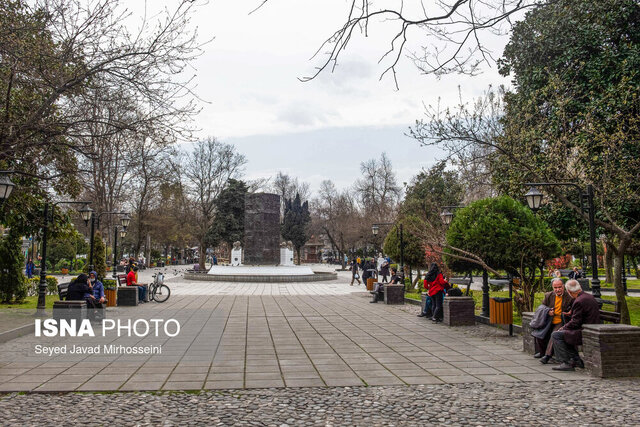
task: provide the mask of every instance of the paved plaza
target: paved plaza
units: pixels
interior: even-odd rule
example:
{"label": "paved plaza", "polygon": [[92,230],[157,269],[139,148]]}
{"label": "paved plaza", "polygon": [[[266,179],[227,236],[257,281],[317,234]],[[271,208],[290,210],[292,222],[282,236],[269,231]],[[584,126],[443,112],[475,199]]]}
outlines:
{"label": "paved plaza", "polygon": [[[500,383],[586,379],[585,372],[557,373],[519,350],[466,333],[467,328],[450,328],[442,324],[434,324],[397,307],[370,303],[362,288],[350,287],[340,280],[330,284],[234,284],[199,282],[188,282],[178,277],[166,280],[175,292],[165,304],[150,303],[135,307],[119,307],[108,310],[111,319],[177,319],[181,325],[180,335],[173,337],[149,335],[145,337],[108,335],[95,337],[53,338],[26,336],[0,345],[0,391],[111,391],[228,389],[278,387],[310,387],[450,384],[484,382]],[[161,353],[149,355],[114,354],[70,354],[70,348],[80,344],[84,346],[117,346],[161,347]],[[48,356],[34,354],[34,346],[60,346],[65,343],[68,353]]]}
{"label": "paved plaza", "polygon": [[[542,424],[539,413],[544,412],[550,419],[567,424],[640,424],[636,403],[640,396],[639,380],[595,380],[582,371],[559,374],[521,351],[521,338],[507,338],[506,332],[485,326],[452,328],[415,317],[417,307],[372,304],[363,287],[350,287],[343,272],[339,280],[330,283],[286,284],[239,284],[184,281],[178,273],[166,280],[174,292],[167,303],[108,309],[110,319],[177,319],[183,327],[178,336],[51,338],[28,335],[0,345],[0,390],[6,393],[0,400],[0,415],[5,423],[49,425],[96,420],[83,418],[87,405],[95,405],[109,422],[118,424],[331,425],[402,425],[438,423],[459,425]],[[78,354],[35,356],[34,345],[50,346],[72,345],[162,346],[161,354],[148,355]],[[138,392],[110,394],[66,394],[73,391],[90,392]],[[45,408],[66,408],[61,411],[41,411]]]}

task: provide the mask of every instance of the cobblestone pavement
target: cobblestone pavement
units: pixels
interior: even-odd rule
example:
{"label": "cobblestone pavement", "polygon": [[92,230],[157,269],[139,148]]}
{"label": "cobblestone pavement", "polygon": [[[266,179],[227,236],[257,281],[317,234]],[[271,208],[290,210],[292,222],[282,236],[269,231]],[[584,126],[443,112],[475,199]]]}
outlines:
{"label": "cobblestone pavement", "polygon": [[576,382],[557,381],[510,384],[481,383],[470,384],[381,387],[356,387],[268,389],[189,393],[180,392],[152,394],[148,393],[24,395],[13,394],[0,397],[0,418],[4,425],[20,425],[56,426],[69,424],[154,425],[265,425],[282,426],[321,425],[325,426],[430,425],[434,424],[486,426],[505,425],[640,425],[640,417],[636,404],[640,399],[640,381],[605,381],[587,380]]}

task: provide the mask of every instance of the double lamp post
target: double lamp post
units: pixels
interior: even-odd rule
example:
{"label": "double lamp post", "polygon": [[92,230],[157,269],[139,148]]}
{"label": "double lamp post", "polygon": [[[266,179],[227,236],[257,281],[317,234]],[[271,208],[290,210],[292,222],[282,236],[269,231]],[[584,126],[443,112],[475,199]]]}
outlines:
{"label": "double lamp post", "polygon": [[[47,273],[46,268],[46,257],[48,226],[50,222],[53,223],[53,217],[55,206],[61,204],[67,204],[84,205],[79,211],[86,226],[91,221],[89,270],[94,270],[93,260],[94,238],[95,224],[97,219],[99,228],[99,220],[102,215],[111,214],[125,215],[121,219],[122,230],[121,235],[122,237],[126,236],[126,229],[130,222],[130,218],[128,214],[124,212],[104,212],[96,216],[94,211],[89,206],[90,202],[84,201],[62,201],[53,203],[46,201],[44,207],[43,214],[44,220],[42,228],[42,240],[40,280],[38,290],[37,315],[45,315],[47,286],[46,277]],[[6,200],[10,195],[15,185],[8,176],[15,171],[0,171],[0,202]],[[114,270],[115,268],[115,255],[116,251],[114,249]]]}

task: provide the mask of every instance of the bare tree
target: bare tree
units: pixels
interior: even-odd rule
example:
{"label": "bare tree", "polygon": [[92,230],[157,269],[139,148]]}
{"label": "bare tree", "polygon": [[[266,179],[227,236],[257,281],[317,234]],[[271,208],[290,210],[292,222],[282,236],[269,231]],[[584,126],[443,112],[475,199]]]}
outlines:
{"label": "bare tree", "polygon": [[174,11],[166,10],[152,19],[144,19],[133,33],[129,29],[130,14],[115,0],[100,0],[88,3],[72,0],[38,0],[31,2],[19,1],[5,2],[0,6],[0,54],[3,59],[0,69],[0,91],[2,95],[0,129],[0,160],[11,167],[30,169],[33,173],[46,177],[78,174],[74,154],[94,156],[96,134],[109,135],[122,129],[120,122],[95,113],[95,93],[103,97],[125,92],[147,116],[164,119],[156,124],[172,131],[185,132],[188,117],[197,111],[191,92],[191,77],[181,77],[188,63],[200,54],[195,32],[189,29],[189,21],[194,9],[194,2],[182,0]]}
{"label": "bare tree", "polygon": [[359,211],[358,206],[349,190],[338,191],[333,182],[329,180],[325,180],[321,184],[318,196],[311,205],[313,208],[312,218],[313,226],[326,235],[334,249],[338,251],[340,255],[341,262],[344,269],[344,255],[349,253],[349,250],[355,248],[362,234],[363,221],[361,212]]}
{"label": "bare tree", "polygon": [[196,143],[194,150],[187,156],[183,165],[187,193],[190,199],[193,219],[195,224],[195,233],[199,243],[200,251],[199,267],[205,269],[206,251],[205,239],[215,217],[215,201],[230,178],[239,178],[243,166],[246,162],[246,158],[242,155],[237,153],[233,145],[221,143],[215,137],[210,137],[205,140]]}
{"label": "bare tree", "polygon": [[374,221],[381,221],[386,220],[394,216],[394,211],[401,195],[401,189],[397,183],[395,173],[393,170],[391,162],[386,153],[382,153],[380,160],[372,159],[362,162],[360,166],[362,177],[355,182],[354,187],[362,205],[366,212],[372,216]]}
{"label": "bare tree", "polygon": [[285,201],[288,199],[294,199],[297,193],[299,194],[302,201],[307,201],[311,194],[309,183],[305,182],[299,181],[297,177],[292,177],[289,175],[280,171],[277,174],[270,189],[280,196],[281,208],[281,216],[284,211]]}
{"label": "bare tree", "polygon": [[[482,64],[494,64],[493,54],[485,37],[503,33],[510,29],[512,19],[521,15],[523,11],[546,2],[545,0],[449,0],[405,2],[401,0],[376,3],[370,0],[350,0],[346,20],[323,43],[317,50],[314,56],[319,62],[314,73],[300,80],[305,81],[313,79],[326,70],[333,71],[355,36],[359,33],[366,37],[375,29],[384,28],[390,35],[386,43],[388,47],[378,62],[385,64],[381,77],[388,73],[392,75],[397,87],[396,67],[403,56],[408,56],[422,73],[439,75],[449,73],[477,74]],[[270,1],[263,0],[258,8]],[[422,46],[414,51],[410,46]]]}

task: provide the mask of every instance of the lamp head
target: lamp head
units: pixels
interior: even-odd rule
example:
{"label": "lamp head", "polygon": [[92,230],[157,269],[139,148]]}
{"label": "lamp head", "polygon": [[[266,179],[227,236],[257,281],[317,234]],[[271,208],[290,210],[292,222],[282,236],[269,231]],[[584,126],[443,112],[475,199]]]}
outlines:
{"label": "lamp head", "polygon": [[85,225],[88,225],[88,223],[91,218],[93,213],[93,209],[90,208],[88,204],[87,204],[79,211],[83,220],[85,223]]}
{"label": "lamp head", "polygon": [[4,201],[4,200],[8,199],[12,191],[15,186],[16,185],[12,182],[7,174],[3,174],[1,175],[0,176],[0,201]]}
{"label": "lamp head", "polygon": [[543,197],[543,194],[534,186],[532,186],[525,196],[527,201],[528,206],[535,212],[540,208]]}
{"label": "lamp head", "polygon": [[121,219],[121,224],[125,229],[129,226],[131,219],[128,213],[125,213],[123,217]]}
{"label": "lamp head", "polygon": [[448,208],[445,208],[440,215],[445,225],[449,225],[450,224],[452,220],[454,215],[453,214]]}
{"label": "lamp head", "polygon": [[372,227],[372,231],[373,235],[378,235],[379,230],[379,226],[374,224]]}

